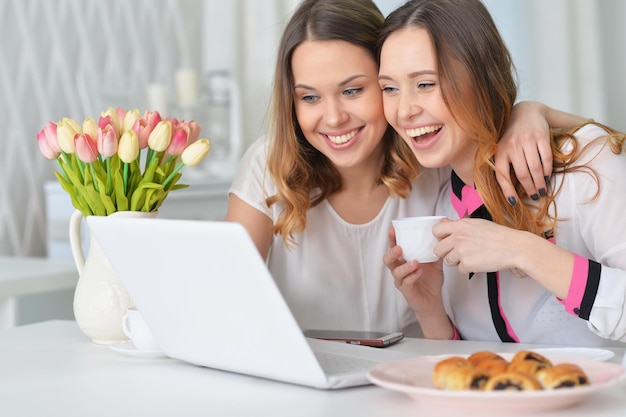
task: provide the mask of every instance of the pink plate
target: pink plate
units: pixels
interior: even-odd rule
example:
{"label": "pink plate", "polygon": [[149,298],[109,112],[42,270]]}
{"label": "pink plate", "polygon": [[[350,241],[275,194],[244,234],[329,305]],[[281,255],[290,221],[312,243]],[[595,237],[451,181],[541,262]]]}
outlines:
{"label": "pink plate", "polygon": [[[449,355],[426,356],[408,360],[390,362],[378,365],[368,373],[369,380],[376,385],[406,394],[413,398],[424,407],[455,410],[465,413],[515,413],[545,411],[568,407],[580,402],[593,393],[626,382],[626,369],[619,365],[580,358],[558,357],[553,363],[575,363],[583,369],[591,381],[590,386],[550,390],[519,392],[506,391],[494,392],[439,390],[432,385],[432,375],[435,364]],[[500,354],[510,360],[510,354]]]}

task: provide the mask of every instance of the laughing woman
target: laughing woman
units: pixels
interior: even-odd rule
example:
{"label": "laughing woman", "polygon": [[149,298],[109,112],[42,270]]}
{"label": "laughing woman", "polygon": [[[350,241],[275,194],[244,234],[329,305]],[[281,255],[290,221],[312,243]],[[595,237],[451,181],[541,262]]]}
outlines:
{"label": "laughing woman", "polygon": [[412,306],[426,337],[585,345],[602,345],[609,339],[626,341],[626,174],[625,135],[591,121],[569,130],[555,131],[553,137],[554,173],[544,199],[525,198],[517,205],[510,205],[499,191],[492,156],[499,138],[510,117],[517,90],[510,55],[487,10],[479,0],[418,0],[409,2],[387,17],[381,36],[379,83],[383,91],[384,111],[389,122],[411,147],[420,164],[431,168],[452,166],[450,189],[439,198],[438,211],[454,221],[442,221],[432,229],[440,240],[434,252],[443,259],[445,281],[435,269],[442,264],[419,265],[414,261],[407,263],[400,257],[400,248],[392,247],[385,255],[385,263],[392,270],[396,284]]}
{"label": "laughing woman", "polygon": [[[370,0],[304,0],[298,7],[286,27],[278,51],[268,135],[254,142],[242,160],[231,187],[227,220],[241,222],[249,232],[301,327],[311,329],[403,331],[410,335],[409,326],[416,324],[414,314],[394,285],[380,255],[387,247],[387,228],[393,218],[406,216],[433,214],[440,188],[449,179],[449,169],[425,170],[419,176],[411,150],[403,143],[394,141],[394,134],[384,117],[376,60],[377,36],[385,17]],[[507,169],[510,160],[517,169],[517,176],[529,178],[528,166],[539,166],[528,186],[534,191],[546,187],[537,151],[545,151],[544,144],[523,140],[519,151],[514,147],[530,132],[546,130],[538,139],[548,143],[549,131],[539,108],[524,106],[509,131],[500,149]],[[549,122],[571,126],[575,121],[548,109]],[[549,146],[542,155],[543,161],[552,160]],[[535,156],[527,162],[524,155]]]}

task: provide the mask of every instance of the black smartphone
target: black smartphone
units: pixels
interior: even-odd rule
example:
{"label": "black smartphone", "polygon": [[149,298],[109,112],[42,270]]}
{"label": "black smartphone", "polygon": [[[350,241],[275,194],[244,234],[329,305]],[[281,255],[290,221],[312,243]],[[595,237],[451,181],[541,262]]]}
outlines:
{"label": "black smartphone", "polygon": [[405,335],[401,332],[394,332],[388,333],[384,332],[364,331],[323,330],[314,330],[310,329],[303,332],[306,337],[335,341],[342,341],[351,344],[378,347],[384,347],[389,346],[403,339]]}

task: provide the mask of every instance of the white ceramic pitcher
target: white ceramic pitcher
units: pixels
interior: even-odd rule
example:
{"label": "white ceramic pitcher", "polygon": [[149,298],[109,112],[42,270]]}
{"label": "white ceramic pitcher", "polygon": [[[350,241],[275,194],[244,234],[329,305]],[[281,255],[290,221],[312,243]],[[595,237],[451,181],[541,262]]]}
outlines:
{"label": "white ceramic pitcher", "polygon": [[[83,333],[92,339],[94,343],[107,344],[127,339],[121,325],[122,317],[130,307],[134,305],[97,241],[91,235],[88,256],[83,253],[81,230],[83,216],[81,212],[76,210],[70,219],[69,230],[70,243],[75,263],[79,274],[79,278],[75,291],[73,305],[74,316],[79,327]],[[109,215],[113,216],[153,218],[157,216],[157,212],[122,211]]]}

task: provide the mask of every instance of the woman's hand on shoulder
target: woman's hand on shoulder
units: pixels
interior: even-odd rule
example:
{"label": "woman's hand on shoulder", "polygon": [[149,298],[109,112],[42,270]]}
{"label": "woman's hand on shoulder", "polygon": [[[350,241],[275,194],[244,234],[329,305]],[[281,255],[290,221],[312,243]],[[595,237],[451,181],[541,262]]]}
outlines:
{"label": "woman's hand on shoulder", "polygon": [[495,156],[496,176],[504,195],[513,206],[520,200],[514,187],[517,182],[521,184],[528,195],[537,200],[547,192],[546,179],[551,176],[553,160],[549,120],[546,114],[547,107],[540,103],[525,101],[514,105],[509,123],[498,144]]}

